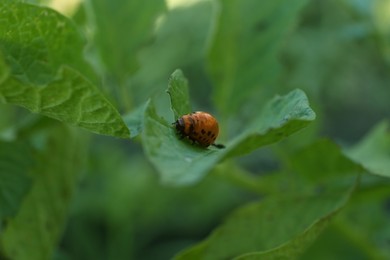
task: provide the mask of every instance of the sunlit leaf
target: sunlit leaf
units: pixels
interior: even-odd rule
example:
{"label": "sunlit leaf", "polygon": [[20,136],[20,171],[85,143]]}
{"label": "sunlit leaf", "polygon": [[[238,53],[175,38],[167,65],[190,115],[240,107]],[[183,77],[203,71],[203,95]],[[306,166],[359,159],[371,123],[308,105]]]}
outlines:
{"label": "sunlit leaf", "polygon": [[95,133],[120,137],[125,138],[129,136],[129,132],[118,112],[97,90],[93,85],[72,69],[64,67],[56,79],[52,82],[42,87],[33,86],[22,83],[14,78],[10,78],[0,86],[0,94],[3,100],[7,103],[19,105],[26,108],[35,113],[37,113],[74,125],[79,126]]}
{"label": "sunlit leaf", "polygon": [[13,77],[17,79],[23,83],[38,86],[42,86],[52,81],[56,78],[59,69],[64,65],[71,67],[85,76],[90,80],[94,81],[96,77],[90,67],[83,58],[83,50],[85,46],[85,41],[79,31],[70,20],[56,12],[48,8],[21,3],[14,1],[11,3],[0,3],[1,18],[0,29],[0,50]]}
{"label": "sunlit leaf", "polygon": [[96,133],[126,138],[129,137],[129,132],[118,112],[105,98],[90,81],[94,77],[89,67],[83,60],[82,51],[84,47],[84,43],[76,28],[68,19],[50,9],[19,3],[7,4],[1,3],[0,8],[1,15],[0,32],[0,67],[2,71],[0,75],[0,99],[4,102],[21,106],[26,108],[33,112],[48,116],[70,124],[79,126]]}

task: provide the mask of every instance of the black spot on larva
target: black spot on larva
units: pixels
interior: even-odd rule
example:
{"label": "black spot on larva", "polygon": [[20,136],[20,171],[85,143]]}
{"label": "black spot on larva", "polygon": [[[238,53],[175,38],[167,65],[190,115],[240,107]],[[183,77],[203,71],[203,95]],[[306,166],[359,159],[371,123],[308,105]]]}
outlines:
{"label": "black spot on larva", "polygon": [[206,132],[203,128],[201,131],[202,134],[205,134]]}
{"label": "black spot on larva", "polygon": [[211,135],[211,131],[208,131],[207,134],[209,137]]}
{"label": "black spot on larva", "polygon": [[214,138],[215,138],[215,134],[212,134],[211,137]]}

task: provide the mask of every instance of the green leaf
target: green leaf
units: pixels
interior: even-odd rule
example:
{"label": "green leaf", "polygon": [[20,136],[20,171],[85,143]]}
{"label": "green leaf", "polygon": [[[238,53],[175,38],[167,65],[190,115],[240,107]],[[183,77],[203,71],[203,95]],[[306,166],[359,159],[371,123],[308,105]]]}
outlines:
{"label": "green leaf", "polygon": [[[321,235],[299,259],[301,260],[324,259],[376,259],[381,260],[389,259],[389,255],[386,257],[376,248],[372,244],[367,238],[368,233],[357,233],[348,226],[344,226],[343,224],[339,224],[338,218],[328,229],[324,231]],[[339,215],[344,215],[344,209],[342,214]],[[371,222],[373,222],[377,219],[373,221],[371,218]],[[351,224],[355,227],[357,225]]]}
{"label": "green leaf", "polygon": [[57,124],[57,127],[45,128],[45,133],[37,132],[33,138],[38,138],[42,146],[35,152],[34,157],[36,160],[34,166],[30,169],[34,179],[33,184],[29,192],[25,197],[17,215],[7,222],[0,238],[0,246],[2,255],[7,259],[27,259],[31,260],[50,259],[60,239],[66,220],[68,210],[78,181],[83,170],[83,166],[85,155],[85,139],[73,130]]}
{"label": "green leaf", "polygon": [[126,125],[129,129],[131,134],[131,138],[133,138],[139,135],[143,130],[144,116],[146,108],[148,105],[149,101],[145,103],[146,104],[140,106],[134,110],[124,116],[123,119]]}
{"label": "green leaf", "polygon": [[0,86],[8,77],[10,72],[8,67],[5,62],[2,52],[0,50]]}
{"label": "green leaf", "polygon": [[[177,255],[176,259],[296,259],[310,246],[327,226],[334,216],[346,205],[360,180],[359,175],[361,167],[346,157],[338,146],[327,140],[321,140],[300,151],[292,157],[291,170],[284,175],[285,182],[296,182],[296,173],[308,177],[312,181],[311,185],[317,189],[306,189],[308,185],[302,187],[292,192],[287,188],[288,184],[284,184],[282,192],[273,194],[259,202],[249,204],[239,209],[228,217],[227,221],[215,230],[208,238]],[[344,185],[335,185],[335,179],[343,182]],[[354,177],[347,179],[339,179],[343,176]],[[332,166],[326,166],[327,163],[332,163]],[[331,175],[329,176],[317,176],[319,175]]]}
{"label": "green leaf", "polygon": [[268,1],[246,0],[226,0],[221,2],[221,9],[209,55],[209,71],[216,87],[214,96],[219,110],[225,115],[235,112],[244,105],[249,105],[247,99],[256,99],[260,100],[267,90],[264,86],[269,84],[278,77],[279,67],[277,60],[278,51],[284,37],[295,23],[298,13],[307,1],[301,0],[283,1],[285,0]]}
{"label": "green leaf", "polygon": [[101,0],[99,1],[88,1],[86,6],[91,28],[94,28],[94,41],[102,59],[108,75],[114,75],[119,82],[123,84],[126,79],[138,68],[137,54],[138,50],[146,44],[151,38],[157,16],[165,10],[165,1],[161,0],[156,0],[152,3],[144,1],[136,1],[118,0],[114,2],[109,0]]}
{"label": "green leaf", "polygon": [[384,121],[372,129],[362,141],[350,149],[346,149],[346,153],[350,158],[356,162],[360,163],[366,170],[373,174],[382,176],[386,177],[390,177],[390,129],[388,121]]}
{"label": "green leaf", "polygon": [[364,169],[349,158],[344,154],[339,146],[333,142],[327,139],[320,139],[293,154],[290,158],[291,169],[307,180],[314,182],[332,180],[339,180],[343,176],[353,176],[364,171]]}
{"label": "green leaf", "polygon": [[[387,182],[387,187],[382,192],[378,186],[371,194],[366,193],[362,196],[354,196],[353,203],[344,210],[342,215],[338,218],[336,223],[340,233],[348,238],[348,240],[358,248],[355,252],[363,251],[359,255],[367,254],[367,259],[390,259],[390,252],[387,241],[390,236],[390,230],[388,227],[389,218],[387,205],[390,192],[388,188],[389,182]],[[378,177],[378,179],[383,181],[383,178]],[[364,181],[362,177],[362,182]]]}
{"label": "green leaf", "polygon": [[265,199],[259,202],[249,204],[239,209],[228,217],[224,224],[219,227],[204,241],[178,254],[175,259],[294,259],[300,255],[315,239],[328,224],[333,217],[347,202],[353,189],[351,189],[347,192],[331,192],[313,196],[296,197],[272,198]]}
{"label": "green leaf", "polygon": [[171,101],[171,108],[174,114],[175,121],[176,120],[183,115],[190,113],[192,111],[190,103],[189,93],[188,86],[188,81],[185,77],[180,69],[174,71],[169,80],[167,92],[169,94]]}
{"label": "green leaf", "polygon": [[14,1],[14,3],[0,3],[1,18],[0,29],[0,49],[13,77],[26,84],[41,86],[51,82],[57,76],[59,68],[66,64],[92,80],[96,78],[91,68],[86,62],[83,57],[83,50],[85,46],[85,42],[75,25],[67,18],[48,8],[21,3]]}
{"label": "green leaf", "polygon": [[67,123],[81,127],[95,133],[125,138],[129,138],[129,131],[118,112],[101,94],[93,85],[77,72],[68,67],[64,67],[60,70],[56,79],[44,86],[40,87],[25,84],[11,77],[0,86],[0,96],[4,102],[21,106],[29,110],[34,113],[38,113]]}
{"label": "green leaf", "polygon": [[290,135],[309,124],[315,118],[315,114],[309,106],[304,92],[296,90],[283,97],[276,97],[268,103],[251,125],[243,129],[242,133],[227,144],[225,149],[220,150],[212,148],[205,149],[179,139],[171,125],[163,119],[158,116],[152,103],[147,107],[144,120],[143,145],[146,153],[150,160],[161,174],[161,178],[164,183],[175,185],[192,184],[202,179],[217,163],[230,156],[239,156],[250,152],[261,147],[278,141]]}
{"label": "green leaf", "polygon": [[[191,75],[193,75],[191,84],[197,87],[198,94],[202,96],[208,92],[209,81],[205,81],[204,69],[203,68],[205,52],[209,39],[210,31],[215,15],[215,1],[197,1],[188,6],[177,6],[164,14],[159,20],[158,27],[156,28],[154,41],[140,51],[139,56],[140,67],[131,79],[131,92],[137,103],[145,101],[156,92],[166,88],[167,75],[171,74],[176,68],[186,68],[186,71],[191,71]],[[185,31],[185,37],[182,36]]]}
{"label": "green leaf", "polygon": [[230,143],[229,155],[240,155],[249,153],[258,148],[278,141],[286,137],[307,126],[310,122],[314,120],[316,116],[314,111],[310,107],[307,97],[302,90],[296,89],[283,96],[277,96],[268,102],[260,112],[259,116],[246,126],[244,128],[239,136],[233,139]]}
{"label": "green leaf", "polygon": [[68,19],[49,9],[20,3],[8,4],[1,3],[0,8],[2,19],[0,26],[0,90],[0,99],[4,102],[18,105],[26,108],[35,113],[41,114],[70,124],[79,126],[96,133],[126,138],[129,137],[129,131],[118,112],[85,76],[90,75],[89,68],[83,60],[82,51],[84,44],[76,28]]}
{"label": "green leaf", "polygon": [[0,220],[6,217],[12,216],[16,214],[24,197],[31,186],[31,179],[28,173],[33,163],[31,152],[26,144],[11,142],[0,142]]}

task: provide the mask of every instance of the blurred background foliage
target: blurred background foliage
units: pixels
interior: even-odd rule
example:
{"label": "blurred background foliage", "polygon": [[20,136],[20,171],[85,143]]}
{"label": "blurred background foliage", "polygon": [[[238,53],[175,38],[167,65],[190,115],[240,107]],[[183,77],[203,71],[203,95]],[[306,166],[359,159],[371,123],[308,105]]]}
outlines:
{"label": "blurred background foliage", "polygon": [[[72,136],[72,143],[77,152],[73,154],[61,145],[54,136],[44,137],[36,131],[49,123],[45,120],[34,120],[23,110],[2,105],[3,115],[0,124],[6,126],[14,122],[24,136],[32,136],[37,147],[47,137],[60,152],[78,162],[72,165],[82,172],[76,185],[69,215],[60,244],[55,254],[55,259],[169,259],[181,250],[205,238],[237,207],[269,195],[273,196],[277,193],[292,193],[303,188],[296,175],[286,173],[286,169],[300,169],[309,172],[321,165],[321,147],[326,146],[325,152],[332,151],[325,142],[317,144],[318,153],[309,166],[299,164],[310,158],[311,150],[306,154],[302,150],[323,135],[345,147],[350,147],[359,141],[379,122],[390,117],[390,0],[304,0],[298,15],[292,18],[277,48],[270,46],[276,58],[269,72],[249,104],[256,106],[236,110],[243,120],[233,120],[222,110],[229,109],[229,103],[223,105],[216,94],[224,90],[216,90],[212,70],[219,66],[210,61],[210,48],[220,48],[222,55],[229,57],[228,41],[215,46],[212,40],[223,1],[172,1],[154,0],[144,4],[139,1],[86,0],[82,1],[28,1],[34,3],[43,3],[57,9],[75,22],[86,37],[87,43],[85,54],[98,76],[96,82],[125,117],[152,97],[156,97],[159,114],[173,121],[165,91],[169,75],[177,68],[181,68],[189,80],[191,99],[194,110],[210,111],[223,118],[222,141],[244,126],[247,119],[254,116],[258,107],[276,94],[285,94],[296,88],[304,89],[318,118],[308,128],[280,143],[257,151],[247,156],[218,165],[201,183],[188,187],[166,187],[160,185],[155,171],[143,154],[140,137],[127,141],[98,136],[85,137],[86,148]],[[390,257],[390,236],[389,181],[379,177],[365,176],[361,179],[363,186],[347,206],[304,254],[303,259],[385,259]],[[13,133],[3,126],[1,133],[3,138],[9,138]],[[242,63],[242,71],[251,69],[252,63]],[[250,8],[246,11],[253,15],[258,11]],[[259,24],[259,30],[271,25]]]}

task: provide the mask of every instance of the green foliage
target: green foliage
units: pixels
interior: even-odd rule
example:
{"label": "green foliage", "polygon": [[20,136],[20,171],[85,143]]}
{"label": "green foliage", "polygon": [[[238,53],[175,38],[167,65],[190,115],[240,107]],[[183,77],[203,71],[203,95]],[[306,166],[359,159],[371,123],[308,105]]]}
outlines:
{"label": "green foliage", "polygon": [[381,176],[390,177],[390,141],[389,122],[385,121],[376,126],[364,139],[353,148],[348,150],[347,153],[352,159],[360,163],[370,172]]}
{"label": "green foliage", "polygon": [[123,119],[125,123],[129,129],[131,134],[131,138],[133,138],[137,136],[142,132],[143,128],[144,116],[146,107],[148,106],[149,102],[147,102],[143,105],[141,105],[134,110],[124,116]]}
{"label": "green foliage", "polygon": [[294,258],[300,254],[318,235],[327,225],[331,219],[341,208],[345,204],[347,200],[345,196],[349,196],[349,193],[339,196],[335,193],[330,196],[325,194],[318,196],[303,198],[286,198],[278,200],[272,199],[267,199],[257,203],[250,204],[231,214],[224,224],[214,231],[209,238],[197,245],[179,254],[175,259],[224,259],[228,258],[241,259],[281,259]]}
{"label": "green foliage", "polygon": [[[321,259],[389,259],[388,236],[390,153],[388,110],[389,54],[387,0],[366,1],[332,0],[322,2],[302,0],[281,1],[221,0],[183,1],[181,6],[173,6],[173,1],[89,1],[73,6],[75,13],[62,9],[56,11],[42,5],[51,1],[3,1],[0,5],[0,95],[0,121],[0,259]],[[220,132],[216,142],[226,145],[222,150],[212,146],[204,148],[178,135],[172,123],[179,117],[193,111],[208,111],[218,119]]]}
{"label": "green foliage", "polygon": [[28,173],[33,163],[33,159],[27,146],[21,143],[7,142],[0,142],[0,206],[1,204],[0,213],[0,220],[15,215],[19,209],[22,199],[29,189],[31,185],[31,180]]}
{"label": "green foliage", "polygon": [[[83,162],[82,156],[86,153],[84,152],[82,136],[70,130],[63,126],[57,126],[52,129],[50,134],[43,137],[44,139],[37,140],[40,144],[39,149],[34,152],[35,161],[33,166],[28,167],[33,182],[31,188],[18,209],[17,215],[6,222],[6,229],[2,232],[0,241],[3,255],[11,259],[48,259],[53,253],[62,233],[65,224],[67,212],[72,198],[75,191],[75,184],[80,176]],[[37,138],[40,133],[33,133],[32,139]],[[17,192],[11,196],[20,196]],[[14,207],[19,206],[13,201]],[[10,171],[8,174],[18,174]],[[28,156],[24,159],[28,160]]]}
{"label": "green foliage", "polygon": [[[191,146],[188,142],[184,142],[178,138],[174,128],[167,122],[158,116],[152,103],[149,106],[146,111],[144,135],[144,147],[147,154],[152,162],[161,173],[163,182],[169,184],[191,184],[200,180],[214,165],[228,157],[241,155],[252,151],[262,146],[276,142],[292,134],[305,126],[312,120],[314,120],[315,115],[309,106],[305,95],[301,90],[296,90],[283,97],[277,97],[272,100],[265,106],[257,119],[252,122],[246,129],[241,130],[242,134],[234,138],[226,144],[226,148],[220,150],[211,148],[207,149]],[[187,85],[185,84],[186,80],[181,73],[177,71],[172,75],[172,79],[168,89],[171,99],[172,110],[175,112],[175,117],[184,113],[188,113],[188,95],[185,94]],[[180,98],[184,103],[177,102]]]}
{"label": "green foliage", "polygon": [[[177,259],[223,259],[227,258],[242,259],[277,259],[296,258],[309,246],[313,243],[334,217],[348,202],[357,184],[356,177],[361,170],[360,166],[351,161],[332,143],[328,141],[321,141],[298,152],[291,160],[291,169],[289,174],[296,172],[300,175],[292,178],[298,179],[302,178],[297,185],[299,191],[284,188],[283,193],[264,199],[259,202],[250,204],[239,209],[234,213],[217,229],[205,240],[191,248],[177,255]],[[335,184],[334,179],[336,174],[338,178],[353,176],[341,187]],[[322,168],[321,164],[326,164],[333,161],[338,166],[336,171]],[[313,157],[320,149],[324,152],[322,157]],[[312,164],[306,164],[310,157],[314,158]],[[305,183],[308,176],[311,180],[310,184]]]}
{"label": "green foliage", "polygon": [[142,48],[139,54],[140,69],[130,78],[131,90],[134,99],[137,103],[142,103],[158,91],[165,89],[167,84],[167,77],[178,68],[182,68],[186,73],[190,71],[195,74],[190,80],[191,90],[207,100],[208,90],[204,89],[210,84],[204,80],[204,72],[202,66],[204,62],[204,56],[206,51],[215,17],[215,1],[200,1],[188,8],[180,6],[170,10],[158,21],[158,29],[155,33],[155,39],[151,44]]}
{"label": "green foliage", "polygon": [[[305,0],[295,0],[286,2],[282,0],[264,2],[253,0],[246,1],[234,0],[228,0],[221,3],[221,10],[217,20],[213,42],[209,52],[209,63],[211,76],[215,83],[215,99],[217,107],[226,114],[239,110],[244,105],[251,105],[246,102],[248,97],[256,97],[260,99],[260,94],[265,95],[264,86],[274,81],[279,69],[279,65],[276,58],[282,39],[291,28],[294,23],[297,14],[307,1]],[[252,10],[257,10],[256,15],[248,15]]]}
{"label": "green foliage", "polygon": [[[163,0],[154,0],[153,4],[143,1],[134,1],[118,0],[114,3],[108,0],[96,1],[88,1],[87,10],[91,24],[94,24],[94,42],[107,72],[108,76],[114,76],[117,80],[123,84],[123,80],[136,70],[138,66],[135,53],[148,41],[152,34],[154,21],[159,13],[164,10],[165,4]],[[142,12],[142,16],[137,14]]]}
{"label": "green foliage", "polygon": [[192,112],[189,95],[188,84],[188,80],[184,76],[181,70],[176,70],[171,76],[168,85],[167,93],[169,94],[171,102],[171,108],[174,114],[175,121],[176,120],[183,115],[188,114]]}
{"label": "green foliage", "polygon": [[[353,176],[357,173],[364,172],[364,169],[358,164],[350,159],[343,153],[338,145],[327,139],[320,139],[294,154],[291,158],[290,167],[306,180],[316,183],[320,180],[323,181],[328,181],[334,179],[338,179],[342,176]],[[318,154],[327,155],[319,157]]]}
{"label": "green foliage", "polygon": [[129,132],[117,111],[90,82],[86,77],[91,76],[90,69],[82,58],[81,51],[84,44],[78,31],[69,20],[50,9],[37,7],[24,4],[3,4],[0,7],[2,15],[2,22],[0,26],[0,50],[2,54],[0,58],[1,73],[0,96],[3,102],[20,105],[34,112],[85,128],[93,132],[125,138],[129,136]]}

